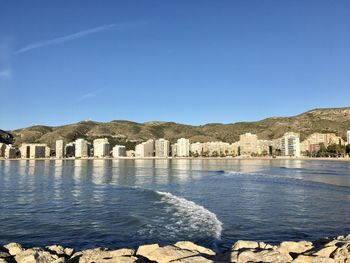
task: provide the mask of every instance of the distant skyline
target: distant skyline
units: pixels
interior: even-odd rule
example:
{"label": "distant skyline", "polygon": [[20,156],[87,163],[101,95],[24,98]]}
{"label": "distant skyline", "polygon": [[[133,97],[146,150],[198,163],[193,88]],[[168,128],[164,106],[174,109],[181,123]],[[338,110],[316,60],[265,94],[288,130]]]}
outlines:
{"label": "distant skyline", "polygon": [[89,119],[103,122],[123,119],[137,122],[158,121],[172,121],[186,124],[199,125],[209,123],[232,123],[242,121],[254,121],[276,116],[292,116],[316,108],[350,107],[350,1],[300,0],[295,1],[267,0],[209,1],[203,0],[151,1],[12,1],[0,0],[0,129],[9,130],[35,125],[57,126]]}

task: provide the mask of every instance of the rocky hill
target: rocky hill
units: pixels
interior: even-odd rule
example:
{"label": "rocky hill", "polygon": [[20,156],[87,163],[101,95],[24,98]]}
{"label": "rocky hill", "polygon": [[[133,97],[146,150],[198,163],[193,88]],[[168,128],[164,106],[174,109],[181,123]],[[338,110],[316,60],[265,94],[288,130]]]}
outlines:
{"label": "rocky hill", "polygon": [[242,122],[230,124],[209,124],[198,126],[187,125],[170,122],[153,122],[139,123],[121,120],[116,120],[106,123],[90,121],[83,121],[78,123],[55,127],[45,126],[34,126],[1,133],[0,134],[0,140],[12,141],[17,146],[25,142],[37,142],[46,143],[53,147],[55,140],[62,138],[67,142],[73,141],[78,138],[85,138],[91,141],[96,138],[107,137],[112,145],[119,143],[127,145],[128,148],[133,148],[136,143],[152,138],[165,138],[173,142],[182,137],[188,138],[192,141],[214,141],[218,140],[232,143],[239,139],[239,135],[248,132],[257,134],[260,139],[272,139],[280,137],[287,131],[295,131],[300,133],[302,141],[307,136],[315,132],[333,132],[345,139],[346,131],[350,129],[350,107],[344,108],[316,109],[291,117],[275,117],[253,122]]}

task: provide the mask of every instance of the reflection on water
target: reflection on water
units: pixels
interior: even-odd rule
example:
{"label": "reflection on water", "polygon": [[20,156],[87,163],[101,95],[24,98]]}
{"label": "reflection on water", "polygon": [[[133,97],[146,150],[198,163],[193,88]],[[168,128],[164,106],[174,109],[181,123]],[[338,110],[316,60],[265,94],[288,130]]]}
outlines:
{"label": "reflection on water", "polygon": [[79,248],[86,248],[98,246],[115,247],[134,247],[139,244],[156,242],[166,244],[186,239],[218,249],[228,247],[238,239],[257,239],[268,242],[276,242],[287,239],[311,239],[350,232],[350,163],[333,161],[277,160],[242,160],[222,159],[218,160],[188,159],[167,160],[163,159],[145,160],[107,159],[105,160],[36,160],[0,161],[0,243],[17,241],[29,246],[59,243]]}

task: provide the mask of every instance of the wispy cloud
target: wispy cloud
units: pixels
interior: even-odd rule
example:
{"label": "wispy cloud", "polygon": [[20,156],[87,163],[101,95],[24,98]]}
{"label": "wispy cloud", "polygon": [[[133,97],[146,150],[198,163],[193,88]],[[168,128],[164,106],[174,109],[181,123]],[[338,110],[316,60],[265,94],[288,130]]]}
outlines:
{"label": "wispy cloud", "polygon": [[18,54],[30,51],[31,50],[44,47],[51,45],[54,45],[63,43],[81,38],[90,35],[105,31],[116,29],[120,29],[121,25],[115,24],[108,24],[110,25],[105,25],[81,31],[71,34],[53,39],[49,40],[42,41],[30,44],[15,51],[14,54]]}
{"label": "wispy cloud", "polygon": [[97,90],[84,94],[77,99],[77,102],[81,102],[92,98],[96,97],[97,94],[103,91],[103,89],[97,89]]}
{"label": "wispy cloud", "polygon": [[11,78],[12,74],[12,70],[10,69],[2,69],[4,70],[0,70],[0,79],[7,79]]}

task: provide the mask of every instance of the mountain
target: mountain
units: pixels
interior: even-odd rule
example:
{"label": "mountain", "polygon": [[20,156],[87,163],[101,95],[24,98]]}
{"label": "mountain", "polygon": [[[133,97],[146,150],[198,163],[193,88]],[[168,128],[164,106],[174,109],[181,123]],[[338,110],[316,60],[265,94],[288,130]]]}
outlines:
{"label": "mountain", "polygon": [[0,135],[0,140],[8,142],[12,141],[16,146],[26,142],[35,142],[46,143],[52,147],[57,139],[64,139],[67,143],[78,138],[84,138],[90,141],[96,138],[107,137],[112,145],[119,144],[125,144],[127,148],[132,149],[136,143],[152,138],[165,138],[173,142],[182,137],[189,138],[191,142],[198,141],[224,141],[232,143],[239,140],[239,135],[248,132],[257,134],[259,139],[273,139],[281,137],[285,132],[290,131],[299,132],[302,140],[314,132],[330,132],[335,133],[345,139],[346,130],[350,130],[350,107],[341,108],[316,109],[291,117],[275,117],[253,122],[242,122],[230,124],[222,124],[216,123],[197,126],[188,125],[171,122],[153,122],[139,123],[122,120],[115,120],[107,123],[90,121],[83,121],[78,123],[55,127],[45,126],[34,126],[6,132],[1,130]]}

